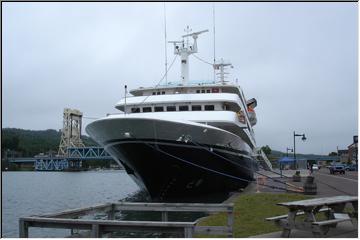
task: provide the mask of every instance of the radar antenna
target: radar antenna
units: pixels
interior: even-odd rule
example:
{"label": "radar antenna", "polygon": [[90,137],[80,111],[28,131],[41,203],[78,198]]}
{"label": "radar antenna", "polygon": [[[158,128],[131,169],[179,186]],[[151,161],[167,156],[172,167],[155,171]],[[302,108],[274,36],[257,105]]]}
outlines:
{"label": "radar antenna", "polygon": [[[181,41],[169,41],[169,43],[173,43],[174,45],[174,54],[176,55],[180,55],[181,57],[181,78],[183,85],[187,85],[188,84],[189,76],[189,63],[188,59],[189,55],[194,54],[192,53],[197,53],[198,50],[197,45],[197,41],[198,35],[202,34],[203,33],[208,32],[208,30],[206,30],[190,33],[191,30],[188,25],[185,30],[187,34],[182,36],[183,40]],[[193,37],[193,43],[191,46],[189,43],[189,37]],[[187,38],[186,45],[185,43],[184,38]]]}
{"label": "radar antenna", "polygon": [[230,73],[224,71],[226,67],[230,66],[230,68],[233,68],[233,65],[229,62],[225,62],[222,58],[220,61],[216,63],[216,61],[213,65],[215,71],[220,71],[215,74],[218,75],[219,78],[221,83],[224,84],[226,83],[225,79],[226,77],[225,75]]}

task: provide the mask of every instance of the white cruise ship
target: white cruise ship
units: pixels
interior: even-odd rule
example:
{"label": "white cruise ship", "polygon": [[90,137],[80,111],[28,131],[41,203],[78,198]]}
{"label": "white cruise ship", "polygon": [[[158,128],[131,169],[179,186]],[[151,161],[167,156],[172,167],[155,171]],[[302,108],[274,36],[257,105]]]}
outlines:
{"label": "white cruise ship", "polygon": [[[222,61],[212,65],[218,76],[218,81],[207,83],[189,84],[189,56],[197,52],[197,36],[205,31],[183,35],[183,41],[174,41],[174,54],[181,57],[181,81],[177,84],[158,85],[155,87],[141,88],[130,91],[132,96],[121,99],[115,106],[122,112],[104,117],[89,124],[86,128],[87,133],[110,153],[118,163],[122,165],[139,186],[149,193],[152,199],[156,201],[162,201],[187,197],[195,199],[214,194],[226,195],[230,192],[243,188],[253,179],[253,174],[258,168],[258,163],[255,157],[256,153],[256,144],[252,126],[256,124],[256,118],[254,110],[257,104],[255,99],[246,100],[240,87],[225,81],[225,68],[232,65]],[[190,43],[184,39],[190,37],[194,40]]]}

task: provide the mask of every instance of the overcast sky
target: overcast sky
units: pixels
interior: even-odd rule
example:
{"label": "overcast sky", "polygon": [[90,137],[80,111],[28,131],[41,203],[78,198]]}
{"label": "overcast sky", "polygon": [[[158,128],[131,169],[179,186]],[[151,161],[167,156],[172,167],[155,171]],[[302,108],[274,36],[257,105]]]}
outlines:
{"label": "overcast sky", "polygon": [[[232,62],[235,68],[231,70],[230,81],[237,78],[247,98],[255,97],[259,103],[256,109],[258,122],[254,129],[259,147],[267,144],[273,149],[284,151],[293,145],[293,131],[307,134],[307,142],[297,139],[297,152],[324,154],[345,148],[352,143],[352,136],[358,133],[358,3],[216,3],[216,55]],[[88,117],[101,117],[108,113],[118,112],[113,106],[123,95],[125,83],[131,89],[143,86],[154,86],[164,73],[164,18],[163,3],[3,3],[2,36],[2,114],[3,126],[38,130],[62,128],[62,109],[66,107],[79,109]],[[179,40],[187,24],[195,31],[209,29],[208,33],[199,36],[198,45],[200,57],[212,62],[213,54],[212,3],[166,3],[168,40]],[[192,57],[190,61],[190,80],[212,80],[212,68]],[[178,81],[180,74],[180,64],[178,60],[169,73],[169,81]],[[168,45],[168,62],[173,59],[172,45]],[[84,119],[85,125],[93,120]]]}

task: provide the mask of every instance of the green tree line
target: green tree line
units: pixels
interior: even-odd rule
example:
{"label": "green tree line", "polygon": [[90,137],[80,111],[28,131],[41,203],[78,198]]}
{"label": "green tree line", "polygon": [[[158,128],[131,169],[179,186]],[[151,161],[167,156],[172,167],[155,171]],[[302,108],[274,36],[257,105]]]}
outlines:
{"label": "green tree line", "polygon": [[[44,130],[28,130],[13,128],[3,128],[2,131],[1,149],[1,153],[2,159],[5,155],[5,151],[16,152],[17,157],[32,157],[40,153],[45,153],[51,151],[57,152],[61,137],[61,131],[57,131],[52,129]],[[86,147],[87,146],[96,146],[97,144],[90,138],[86,136],[82,136],[82,139]]]}

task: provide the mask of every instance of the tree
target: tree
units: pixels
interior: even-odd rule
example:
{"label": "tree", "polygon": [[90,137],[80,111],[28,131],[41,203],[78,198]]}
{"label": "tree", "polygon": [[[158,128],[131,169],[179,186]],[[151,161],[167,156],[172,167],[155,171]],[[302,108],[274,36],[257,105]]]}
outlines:
{"label": "tree", "polygon": [[272,150],[271,149],[268,145],[261,147],[261,149],[268,157],[270,155]]}
{"label": "tree", "polygon": [[335,152],[332,152],[327,155],[331,156],[335,156],[339,155]]}

